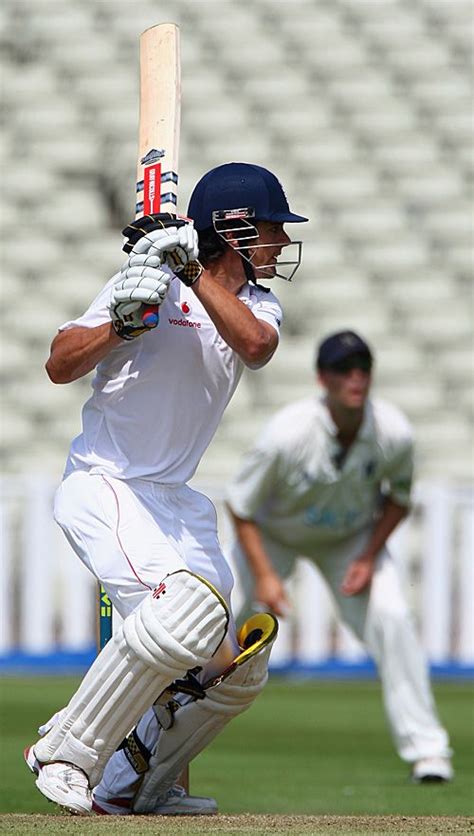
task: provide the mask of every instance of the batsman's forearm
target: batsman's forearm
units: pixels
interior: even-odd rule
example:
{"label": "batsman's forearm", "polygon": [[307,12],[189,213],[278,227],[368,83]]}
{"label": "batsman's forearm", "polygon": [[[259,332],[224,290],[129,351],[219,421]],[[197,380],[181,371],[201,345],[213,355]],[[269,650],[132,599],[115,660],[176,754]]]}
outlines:
{"label": "batsman's forearm", "polygon": [[91,371],[114,348],[123,342],[113,330],[111,322],[94,328],[77,327],[59,332],[52,343],[50,356],[45,367],[52,382],[59,384],[71,382],[80,378]]}
{"label": "batsman's forearm", "polygon": [[275,350],[278,342],[277,332],[270,326],[262,323],[251,312],[235,295],[212,279],[204,273],[192,287],[194,291],[214,323],[220,335],[231,348],[236,351],[245,363],[252,364],[262,362],[271,356]]}
{"label": "batsman's forearm", "polygon": [[375,526],[372,535],[366,548],[365,553],[373,555],[375,559],[390,535],[406,516],[408,512],[408,508],[400,505],[388,497],[385,501],[382,513]]}

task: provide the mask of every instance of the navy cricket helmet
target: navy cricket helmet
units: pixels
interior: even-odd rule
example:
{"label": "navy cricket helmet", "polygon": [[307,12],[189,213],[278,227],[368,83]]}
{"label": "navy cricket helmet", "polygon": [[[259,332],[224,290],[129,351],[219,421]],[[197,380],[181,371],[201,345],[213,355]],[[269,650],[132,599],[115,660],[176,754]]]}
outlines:
{"label": "navy cricket helmet", "polygon": [[191,195],[187,214],[194,222],[195,227],[199,232],[214,226],[215,213],[246,208],[252,210],[252,219],[282,223],[299,223],[308,221],[306,217],[291,212],[283,188],[276,176],[265,168],[254,164],[231,162],[212,169],[199,180]]}

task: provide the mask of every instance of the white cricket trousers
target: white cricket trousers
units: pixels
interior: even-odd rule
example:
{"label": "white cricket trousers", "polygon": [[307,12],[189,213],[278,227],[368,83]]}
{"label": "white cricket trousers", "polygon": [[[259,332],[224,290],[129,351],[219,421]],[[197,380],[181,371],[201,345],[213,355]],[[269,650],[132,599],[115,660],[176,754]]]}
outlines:
{"label": "white cricket trousers", "polygon": [[[377,665],[382,685],[384,705],[396,748],[401,758],[411,763],[426,757],[450,757],[448,734],[439,722],[430,686],[426,664],[419,640],[401,586],[397,570],[387,549],[380,552],[370,590],[351,597],[342,596],[340,587],[348,565],[362,553],[370,535],[370,530],[365,530],[315,555],[301,555],[310,559],[318,567],[335,597],[341,618],[364,644]],[[253,606],[253,581],[244,556],[238,544],[234,544],[231,555],[233,567],[244,595],[244,603],[236,616],[237,622],[247,617]],[[289,578],[298,555],[262,534],[265,547],[275,569],[282,578]]]}
{"label": "white cricket trousers", "polygon": [[[54,516],[74,550],[86,567],[102,582],[116,611],[124,618],[132,612],[158,583],[169,573],[186,567],[211,582],[230,606],[233,575],[222,553],[217,536],[217,519],[214,506],[208,498],[186,485],[168,486],[137,479],[123,481],[101,474],[93,474],[86,471],[74,471],[60,484],[55,497]],[[108,762],[102,781],[96,789],[104,798],[117,796],[130,799],[135,795],[137,775],[122,752],[118,752]],[[220,673],[239,652],[232,617],[226,639],[216,655],[201,674],[206,678]],[[143,743],[153,749],[159,734],[159,728],[154,711],[150,707],[139,721],[140,735]]]}
{"label": "white cricket trousers", "polygon": [[167,486],[140,479],[121,480],[102,474],[93,474],[83,470],[72,472],[60,485],[55,495],[54,516],[74,550],[84,564],[103,584],[114,607],[123,618],[130,614],[154,587],[169,573],[185,567],[211,582],[229,604],[233,582],[233,575],[222,553],[217,536],[217,520],[214,506],[207,497],[185,485]]}

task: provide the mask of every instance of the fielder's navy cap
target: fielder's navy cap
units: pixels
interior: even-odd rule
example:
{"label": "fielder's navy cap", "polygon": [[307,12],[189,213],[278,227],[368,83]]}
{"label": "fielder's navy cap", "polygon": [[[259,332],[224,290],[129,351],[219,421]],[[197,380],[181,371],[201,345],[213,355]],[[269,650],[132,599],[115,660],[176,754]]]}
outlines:
{"label": "fielder's navy cap", "polygon": [[307,218],[290,211],[287,198],[277,177],[264,167],[246,163],[231,162],[219,166],[211,170],[198,181],[191,196],[187,214],[192,219],[197,230],[203,230],[213,225],[213,212],[217,210],[227,210],[250,207],[255,211],[254,219],[285,223],[293,223],[307,222]]}
{"label": "fielder's navy cap", "polygon": [[317,353],[316,364],[319,369],[329,368],[335,364],[349,357],[356,355],[366,355],[372,362],[373,356],[371,351],[365,340],[356,333],[352,331],[346,330],[331,335],[322,341],[319,346]]}

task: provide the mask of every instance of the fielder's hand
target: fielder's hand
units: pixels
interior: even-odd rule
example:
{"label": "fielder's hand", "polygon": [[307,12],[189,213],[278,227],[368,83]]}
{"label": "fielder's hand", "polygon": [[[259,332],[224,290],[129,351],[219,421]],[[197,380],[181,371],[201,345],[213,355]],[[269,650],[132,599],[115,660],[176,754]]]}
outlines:
{"label": "fielder's hand", "polygon": [[340,588],[343,595],[349,597],[360,593],[370,587],[375,568],[375,560],[373,555],[363,555],[352,561],[348,566]]}
{"label": "fielder's hand", "polygon": [[254,598],[265,610],[269,609],[275,614],[283,617],[289,614],[291,607],[283,582],[276,572],[272,572],[258,578],[255,582]]}
{"label": "fielder's hand", "polygon": [[167,213],[144,216],[136,220],[123,230],[123,234],[129,238],[123,249],[132,254],[149,254],[158,255],[162,263],[166,263],[179,279],[189,287],[201,276],[202,267],[198,261],[199,248],[197,235],[192,222],[178,219]]}
{"label": "fielder's hand", "polygon": [[109,306],[113,327],[116,332],[122,339],[131,340],[154,327],[158,324],[158,316],[152,325],[146,325],[142,318],[147,306],[159,306],[164,300],[169,289],[171,277],[160,268],[160,259],[158,255],[133,255],[126,261],[122,267],[119,280],[113,287]]}

